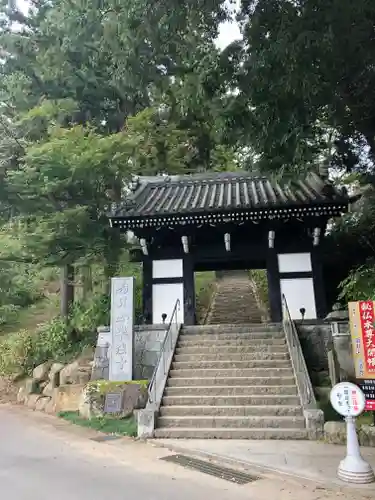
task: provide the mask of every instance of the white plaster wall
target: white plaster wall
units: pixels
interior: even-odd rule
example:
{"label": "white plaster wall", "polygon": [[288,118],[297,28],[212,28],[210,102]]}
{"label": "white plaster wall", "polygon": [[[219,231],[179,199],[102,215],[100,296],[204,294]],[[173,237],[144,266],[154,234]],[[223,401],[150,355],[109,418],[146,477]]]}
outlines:
{"label": "white plaster wall", "polygon": [[152,274],[153,278],[166,278],[183,277],[183,263],[182,259],[169,259],[167,260],[153,260],[152,267]]}
{"label": "white plaster wall", "polygon": [[311,253],[289,253],[287,254],[278,254],[278,264],[280,273],[297,272],[312,272]]}
{"label": "white plaster wall", "polygon": [[313,278],[297,278],[295,279],[280,279],[281,294],[285,295],[292,319],[296,320],[300,320],[301,318],[300,308],[305,308],[306,311],[304,319],[317,319],[315,300]]}
{"label": "white plaster wall", "polygon": [[166,284],[162,284],[154,284],[152,290],[152,320],[153,324],[158,324],[162,323],[162,315],[163,313],[167,314],[166,323],[169,323],[177,299],[180,299],[180,307],[177,316],[179,324],[184,322],[184,294],[183,283],[170,283]]}

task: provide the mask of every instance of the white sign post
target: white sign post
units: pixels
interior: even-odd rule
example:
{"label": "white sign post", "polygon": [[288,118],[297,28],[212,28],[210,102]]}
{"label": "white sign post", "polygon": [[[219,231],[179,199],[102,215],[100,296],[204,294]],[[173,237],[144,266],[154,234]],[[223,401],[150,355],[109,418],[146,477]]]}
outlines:
{"label": "white sign post", "polygon": [[374,473],[370,465],[361,456],[355,423],[355,417],[359,416],[365,409],[365,396],[359,387],[349,382],[341,382],[333,387],[330,394],[330,399],[332,406],[336,412],[345,417],[347,428],[347,455],[341,462],[338,469],[338,476],[342,481],[359,484],[366,484],[375,481]]}
{"label": "white sign post", "polygon": [[110,325],[111,335],[109,375],[109,380],[114,381],[127,381],[132,380],[133,364],[133,340],[134,318],[134,277],[129,277],[123,278],[117,277],[111,279],[111,323]]}

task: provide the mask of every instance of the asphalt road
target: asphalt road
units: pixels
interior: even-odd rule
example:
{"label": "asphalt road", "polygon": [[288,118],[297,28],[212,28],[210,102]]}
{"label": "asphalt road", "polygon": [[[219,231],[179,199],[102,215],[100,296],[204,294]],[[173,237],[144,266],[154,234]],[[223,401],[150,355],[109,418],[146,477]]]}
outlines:
{"label": "asphalt road", "polygon": [[125,442],[93,443],[86,431],[73,429],[57,419],[28,411],[0,405],[0,500],[155,500],[201,500],[258,499],[247,486],[240,486],[160,461],[160,457],[170,452],[142,443]]}

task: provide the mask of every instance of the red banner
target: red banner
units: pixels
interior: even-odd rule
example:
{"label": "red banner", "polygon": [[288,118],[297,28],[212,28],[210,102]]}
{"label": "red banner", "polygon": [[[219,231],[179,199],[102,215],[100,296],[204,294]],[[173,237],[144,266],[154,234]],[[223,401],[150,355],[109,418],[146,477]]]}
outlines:
{"label": "red banner", "polygon": [[364,358],[366,366],[367,373],[375,373],[375,349],[374,316],[374,305],[373,301],[359,301],[360,320],[361,324],[362,339],[364,351]]}

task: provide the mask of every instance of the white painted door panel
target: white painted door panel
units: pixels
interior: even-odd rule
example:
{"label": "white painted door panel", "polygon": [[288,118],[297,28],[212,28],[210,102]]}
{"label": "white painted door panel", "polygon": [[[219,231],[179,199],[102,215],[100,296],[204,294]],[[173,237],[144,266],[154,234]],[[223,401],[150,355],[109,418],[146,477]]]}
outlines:
{"label": "white painted door panel", "polygon": [[184,296],[183,283],[173,283],[171,284],[154,284],[152,292],[153,324],[158,324],[162,323],[162,315],[163,313],[167,314],[166,324],[168,324],[171,318],[171,315],[177,299],[180,299],[180,308],[178,312],[178,323],[184,323]]}
{"label": "white painted door panel", "polygon": [[294,279],[280,279],[281,290],[281,294],[284,294],[286,298],[292,319],[297,320],[301,319],[300,309],[304,307],[306,311],[304,319],[317,319],[313,279],[311,278],[296,278]]}

